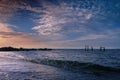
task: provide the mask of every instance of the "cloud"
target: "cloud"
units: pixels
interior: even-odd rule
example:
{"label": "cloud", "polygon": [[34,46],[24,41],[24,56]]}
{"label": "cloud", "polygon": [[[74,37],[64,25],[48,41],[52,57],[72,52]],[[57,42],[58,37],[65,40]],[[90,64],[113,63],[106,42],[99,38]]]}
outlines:
{"label": "cloud", "polygon": [[43,10],[44,14],[43,15],[39,15],[40,19],[39,17],[36,21],[37,25],[36,23],[37,26],[35,26],[31,29],[37,31],[39,35],[47,36],[47,35],[52,37],[50,38],[53,38],[58,37],[60,40],[60,37],[63,38],[66,36],[68,36],[68,35],[73,33],[74,34],[79,33],[79,34],[83,32],[87,32],[84,30],[86,30],[83,24],[85,24],[95,15],[92,15],[92,12],[90,10],[82,8],[79,8],[79,4],[78,3],[76,7],[73,6],[77,3],[71,3],[69,4],[64,2],[62,4],[62,2],[58,4],[60,5],[55,5],[50,3],[46,3],[48,4],[44,3],[42,4],[45,9]]}
{"label": "cloud", "polygon": [[10,6],[6,6],[8,5],[3,3],[3,2],[0,2],[0,22],[4,22],[8,20],[12,15],[13,17],[14,9],[15,8],[12,9],[8,7]]}
{"label": "cloud", "polygon": [[89,20],[92,16],[92,14],[88,14],[87,16],[86,14],[86,19]]}
{"label": "cloud", "polygon": [[60,27],[55,27],[57,26],[53,27],[50,25],[52,24],[46,24],[46,26],[37,26],[32,28],[32,29],[37,31],[40,35],[57,35],[58,32],[62,30],[61,29]]}
{"label": "cloud", "polygon": [[5,23],[0,23],[0,36],[3,36],[5,38],[10,37],[8,38],[12,37],[19,36],[21,35],[21,36],[25,35],[21,32],[17,32],[14,30],[16,27],[16,26]]}
{"label": "cloud", "polygon": [[[76,45],[80,42],[77,43],[77,41],[96,40],[102,39],[103,40],[110,37],[110,38],[114,38],[114,39],[119,37],[119,27],[116,22],[119,22],[120,11],[119,13],[120,8],[120,4],[118,3],[107,2],[99,0],[95,0],[91,1],[87,0],[83,1],[79,0],[51,0],[14,0],[8,1],[10,0],[0,0],[0,37],[2,45],[7,44],[18,46],[17,43],[22,46],[23,45],[27,47],[34,45],[35,46],[49,46],[53,44],[57,46],[69,46]],[[13,23],[13,25],[10,25],[10,21],[12,22],[13,19],[18,20],[22,20],[19,22]],[[20,24],[21,22],[23,26],[17,26],[19,27],[18,29],[14,28],[14,24],[17,25],[22,25]],[[33,23],[27,24],[32,17],[34,24]],[[21,32],[19,31],[23,31],[23,29],[28,30],[27,32]],[[36,25],[31,28],[31,24]],[[26,27],[25,25],[30,25],[30,27]],[[72,44],[73,41],[76,44]],[[23,19],[24,16],[28,16],[24,18]],[[26,13],[25,14],[25,15],[22,14]],[[33,33],[28,33],[31,32],[32,32]]]}
{"label": "cloud", "polygon": [[22,0],[10,0],[12,1],[6,0],[0,0],[0,22],[8,22],[6,21],[10,20],[10,18],[14,17],[15,14],[23,14],[19,12],[19,13],[16,11],[21,10],[26,10],[34,12],[41,12],[41,9],[38,7],[33,7],[30,5],[34,4],[30,1]]}
{"label": "cloud", "polygon": [[0,23],[0,32],[13,32],[13,31],[10,27],[10,25],[4,23]]}
{"label": "cloud", "polygon": [[4,23],[0,23],[0,47],[6,46],[21,47],[31,47],[36,45],[37,46],[42,45],[40,46],[43,47],[45,45],[47,45],[40,42],[39,43],[39,45],[38,45],[37,41],[36,43],[35,40],[33,36],[34,35],[32,35],[29,33],[20,32],[16,32],[14,29],[14,26],[9,24]]}
{"label": "cloud", "polygon": [[23,35],[22,32],[17,32],[13,29],[16,28],[12,25],[4,23],[0,23],[0,36],[2,36],[4,38],[10,37],[14,36],[14,37],[19,35]]}
{"label": "cloud", "polygon": [[108,37],[105,35],[101,35],[91,34],[86,36],[85,36],[78,39],[79,40],[91,40],[103,38]]}
{"label": "cloud", "polygon": [[[87,35],[88,34],[92,32],[92,28],[93,30],[95,25],[97,29],[98,27],[98,31],[95,32],[101,32],[101,28],[96,26],[98,24],[104,24],[104,22],[100,22],[106,20],[107,17],[105,16],[108,14],[104,14],[107,12],[103,9],[107,9],[105,7],[101,7],[105,4],[97,4],[97,1],[80,1],[80,0],[73,2],[75,1],[67,1],[61,0],[63,1],[58,1],[56,0],[52,3],[46,0],[39,0],[41,1],[34,0],[38,2],[39,3],[35,3],[39,6],[34,6],[33,1],[16,0],[12,0],[11,2],[8,0],[1,0],[0,3],[0,16],[2,19],[0,19],[2,23],[2,20],[5,19],[7,19],[6,20],[15,14],[17,14],[17,12],[19,9],[31,11],[35,13],[37,13],[38,14],[34,16],[38,18],[37,19],[33,21],[36,21],[36,26],[33,27],[32,30],[35,30],[39,35],[46,36],[56,37],[58,36],[59,40],[61,36],[62,39],[64,35],[65,36],[69,36],[69,34],[73,34],[72,35],[76,34],[76,33],[81,35],[82,34],[84,33],[85,35],[87,31]],[[54,3],[58,3],[57,5]],[[94,5],[91,5],[92,4]],[[89,30],[89,33],[88,32]]]}
{"label": "cloud", "polygon": [[[36,26],[35,26],[31,29],[34,30],[40,35],[46,35],[54,37],[53,35],[59,34],[60,36],[62,35],[66,37],[67,36],[76,34],[76,33],[80,35],[83,34],[83,36],[87,34],[95,34],[99,32],[99,33],[103,33],[104,31],[104,29],[110,29],[105,27],[109,25],[112,20],[109,20],[108,18],[108,14],[105,14],[109,12],[108,10],[105,10],[109,7],[104,7],[105,4],[104,1],[99,4],[98,3],[97,1],[80,1],[78,0],[77,2],[71,1],[70,2],[64,1],[54,1],[59,4],[56,4],[58,5],[48,2],[42,2],[42,8],[43,6],[44,10],[42,10],[43,14],[37,15],[35,15],[39,17],[35,20],[36,22]],[[91,5],[92,4],[94,5]],[[103,27],[100,27],[101,26]]]}

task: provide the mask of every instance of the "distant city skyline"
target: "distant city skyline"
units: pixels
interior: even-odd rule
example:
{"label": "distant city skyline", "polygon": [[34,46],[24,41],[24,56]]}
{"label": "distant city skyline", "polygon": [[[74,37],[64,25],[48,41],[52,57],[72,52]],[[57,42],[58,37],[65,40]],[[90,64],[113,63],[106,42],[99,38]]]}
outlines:
{"label": "distant city skyline", "polygon": [[66,48],[75,49],[84,48],[86,44],[87,45],[93,46],[93,48],[99,48],[100,46],[104,46],[107,48],[120,48],[120,0],[0,0],[0,47],[9,46],[15,47],[32,48]]}

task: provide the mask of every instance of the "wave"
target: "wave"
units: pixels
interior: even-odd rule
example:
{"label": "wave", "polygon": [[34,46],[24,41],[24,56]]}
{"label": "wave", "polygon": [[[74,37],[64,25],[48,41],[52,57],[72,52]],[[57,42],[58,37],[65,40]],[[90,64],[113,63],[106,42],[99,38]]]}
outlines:
{"label": "wave", "polygon": [[9,59],[25,59],[25,56],[18,54],[17,54],[13,52],[0,52],[0,58]]}
{"label": "wave", "polygon": [[30,62],[35,63],[47,65],[58,67],[63,68],[69,70],[76,71],[74,72],[78,71],[77,72],[82,70],[86,71],[99,72],[115,72],[120,73],[120,68],[115,68],[101,65],[97,64],[95,64],[88,62],[84,62],[72,61],[58,60],[53,60],[43,59],[45,60],[37,59],[33,59],[29,60]]}

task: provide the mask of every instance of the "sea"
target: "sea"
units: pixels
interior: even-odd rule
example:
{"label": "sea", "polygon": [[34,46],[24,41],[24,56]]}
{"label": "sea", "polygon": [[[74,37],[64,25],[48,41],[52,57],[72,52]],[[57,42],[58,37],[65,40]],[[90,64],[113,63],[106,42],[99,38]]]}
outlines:
{"label": "sea", "polygon": [[101,50],[96,49],[92,51],[86,51],[83,49],[52,49],[54,50],[38,51],[1,51],[0,54],[0,80],[120,80],[120,49],[108,49],[104,51],[99,51]]}

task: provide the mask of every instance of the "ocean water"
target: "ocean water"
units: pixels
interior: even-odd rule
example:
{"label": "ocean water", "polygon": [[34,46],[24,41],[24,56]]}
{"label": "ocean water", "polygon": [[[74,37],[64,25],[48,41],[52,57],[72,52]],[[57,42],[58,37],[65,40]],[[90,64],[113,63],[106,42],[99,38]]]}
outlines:
{"label": "ocean water", "polygon": [[120,80],[120,50],[114,49],[109,49],[105,51],[93,50],[95,51],[87,51],[76,49],[63,49],[59,50],[55,49],[57,50],[43,51],[18,51],[4,52],[0,52],[0,80]]}

